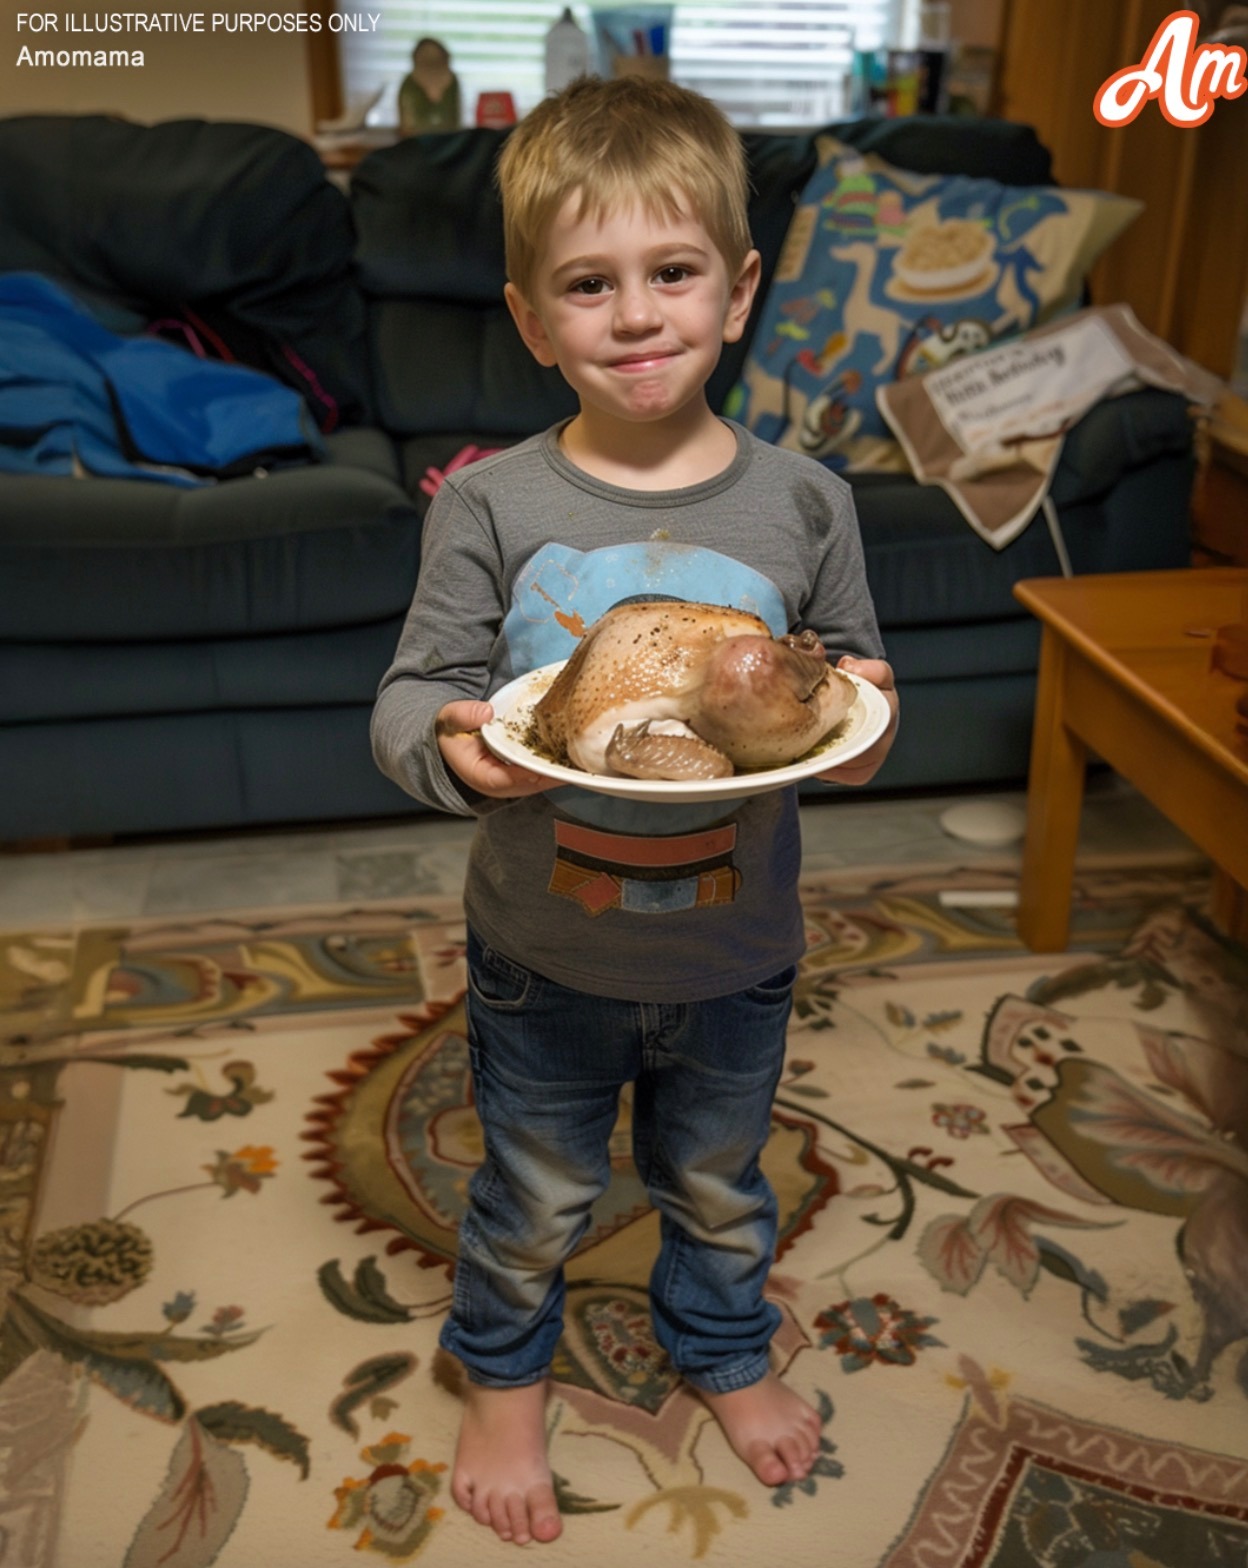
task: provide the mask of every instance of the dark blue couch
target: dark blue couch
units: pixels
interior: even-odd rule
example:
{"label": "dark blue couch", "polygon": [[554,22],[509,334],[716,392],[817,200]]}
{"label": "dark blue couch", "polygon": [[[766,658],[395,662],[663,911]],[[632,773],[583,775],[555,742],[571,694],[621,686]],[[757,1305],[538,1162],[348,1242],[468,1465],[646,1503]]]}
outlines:
{"label": "dark blue couch", "polygon": [[[491,172],[503,132],[475,131],[417,138],[368,157],[346,196],[326,180],[313,150],[269,128],[190,121],[147,127],[91,116],[0,119],[0,270],[41,270],[73,288],[122,330],[164,319],[298,387],[326,432],[326,461],[188,491],[142,481],[0,476],[0,839],[146,833],[263,823],[370,818],[420,809],[374,769],[367,736],[373,693],[394,647],[417,573],[425,475],[468,445],[500,446],[544,427],[573,406],[557,373],[540,371],[521,344],[502,304],[502,235]],[[1055,548],[1040,521],[999,554],[980,542],[942,491],[891,475],[853,478],[872,589],[904,699],[901,737],[875,788],[1016,781],[1026,772],[1038,635],[1010,593],[1018,578],[1058,572]],[[1187,560],[1192,434],[1181,398],[1143,391],[1097,407],[1070,435],[1052,493],[1076,572],[1180,566]],[[1048,181],[1049,157],[1028,128],[995,121],[916,120],[838,125],[838,134],[909,169],[988,174],[1016,184]],[[815,157],[812,135],[747,134],[753,178],[752,226],[768,277]],[[717,407],[737,377],[749,335],[727,353],[710,389]]]}

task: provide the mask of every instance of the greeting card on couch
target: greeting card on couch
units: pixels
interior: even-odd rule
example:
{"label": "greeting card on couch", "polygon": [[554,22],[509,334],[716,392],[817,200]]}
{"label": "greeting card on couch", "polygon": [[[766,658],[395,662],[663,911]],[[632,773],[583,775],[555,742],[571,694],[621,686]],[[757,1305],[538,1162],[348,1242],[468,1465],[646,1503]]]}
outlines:
{"label": "greeting card on couch", "polygon": [[1096,192],[1004,185],[991,179],[909,173],[872,154],[860,154],[831,137],[819,139],[820,164],[804,190],[787,236],[742,376],[724,408],[765,440],[808,453],[833,468],[903,467],[905,462],[876,406],[876,389],[943,365],[1040,324],[1078,303],[1088,268],[1143,207],[1138,200]]}

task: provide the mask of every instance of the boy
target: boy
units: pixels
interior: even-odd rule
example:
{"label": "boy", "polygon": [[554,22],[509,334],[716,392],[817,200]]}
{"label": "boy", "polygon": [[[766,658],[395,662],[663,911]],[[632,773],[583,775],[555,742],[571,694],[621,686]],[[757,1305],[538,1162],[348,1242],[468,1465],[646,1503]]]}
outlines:
{"label": "boy", "polygon": [[620,599],[677,598],[750,608],[780,633],[813,624],[833,657],[886,691],[894,723],[869,754],[826,776],[854,784],[872,776],[891,743],[897,707],[864,577],[849,488],[810,459],[769,447],[710,411],[704,389],[723,345],[743,334],[761,270],[746,227],[746,175],[740,138],[707,100],[666,82],[582,80],[539,106],[507,140],[500,162],[511,316],[539,363],[558,367],[578,395],[580,412],[568,422],[448,478],[427,515],[420,582],[395,660],[380,688],[372,729],[378,765],[417,798],[480,820],[467,874],[470,1051],[486,1151],[460,1232],[454,1303],[441,1343],[463,1363],[469,1379],[451,1489],[458,1504],[508,1541],[551,1540],[561,1532],[544,1445],[546,1377],[561,1325],[564,1267],[609,1176],[608,1144],[623,1084],[634,1081],[634,1157],[661,1218],[661,1248],[650,1284],[655,1337],[759,1479],[770,1486],[806,1477],[819,1446],[817,1413],[769,1369],[766,1351],[780,1314],[762,1295],[776,1240],[776,1201],[760,1169],[804,929],[796,891],[800,845],[794,789],[712,804],[639,803],[563,787],[493,757],[476,732],[493,714],[483,697],[520,673],[571,654],[577,636]]}

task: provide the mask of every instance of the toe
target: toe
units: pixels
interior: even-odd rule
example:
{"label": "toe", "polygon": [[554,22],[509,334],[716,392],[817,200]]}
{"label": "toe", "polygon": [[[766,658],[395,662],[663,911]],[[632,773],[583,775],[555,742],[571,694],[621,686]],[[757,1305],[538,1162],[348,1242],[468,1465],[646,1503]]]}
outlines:
{"label": "toe", "polygon": [[562,1523],[553,1490],[550,1486],[533,1487],[527,1495],[528,1518],[533,1537],[540,1542],[551,1542],[562,1533]]}
{"label": "toe", "polygon": [[473,1508],[473,1490],[472,1483],[468,1479],[457,1476],[452,1480],[451,1491],[452,1496],[459,1509],[472,1514]]}
{"label": "toe", "polygon": [[524,1498],[518,1494],[513,1494],[506,1500],[506,1513],[508,1524],[508,1538],[512,1539],[518,1544],[527,1544],[531,1538],[529,1514]]}
{"label": "toe", "polygon": [[776,1446],[776,1452],[786,1468],[788,1478],[792,1480],[803,1479],[809,1467],[806,1447],[798,1437],[787,1437],[780,1440]]}
{"label": "toe", "polygon": [[489,1522],[496,1535],[504,1541],[511,1541],[513,1532],[511,1518],[508,1506],[508,1500],[503,1497],[496,1496],[491,1499],[489,1514]]}
{"label": "toe", "polygon": [[748,1454],[748,1463],[760,1480],[769,1485],[776,1486],[788,1479],[788,1466],[772,1446],[760,1443],[753,1446]]}

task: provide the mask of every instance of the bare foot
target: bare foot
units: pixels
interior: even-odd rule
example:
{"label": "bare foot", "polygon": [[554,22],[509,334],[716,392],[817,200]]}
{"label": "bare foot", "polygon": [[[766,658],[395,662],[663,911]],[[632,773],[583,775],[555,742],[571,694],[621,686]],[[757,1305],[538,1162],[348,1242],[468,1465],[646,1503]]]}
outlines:
{"label": "bare foot", "polygon": [[718,1421],[733,1449],[763,1483],[773,1486],[802,1480],[809,1474],[819,1450],[821,1424],[818,1414],[802,1397],[789,1388],[770,1370],[761,1380],[742,1389],[719,1394],[696,1390]]}
{"label": "bare foot", "polygon": [[468,1384],[464,1396],[464,1410],[450,1489],[457,1504],[480,1524],[491,1526],[501,1539],[521,1544],[552,1541],[561,1533],[562,1524],[555,1500],[551,1472],[546,1454],[545,1413],[547,1385],[542,1382],[517,1388],[497,1388]]}

